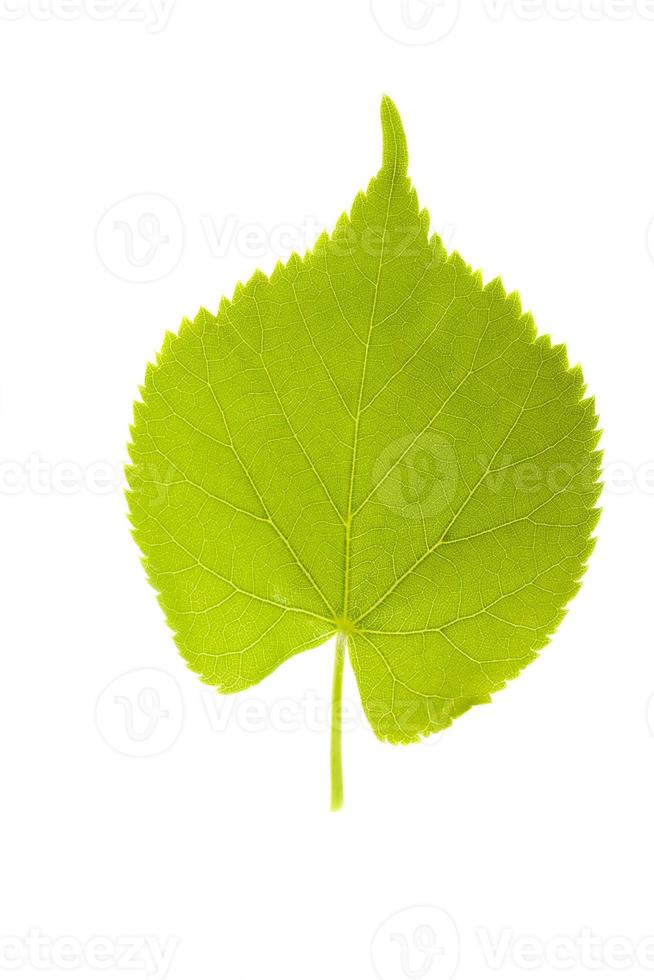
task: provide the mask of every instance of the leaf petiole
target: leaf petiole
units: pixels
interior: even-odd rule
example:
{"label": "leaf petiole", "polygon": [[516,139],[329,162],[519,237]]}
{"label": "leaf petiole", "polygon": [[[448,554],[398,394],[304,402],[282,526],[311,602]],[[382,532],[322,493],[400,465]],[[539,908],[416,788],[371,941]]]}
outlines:
{"label": "leaf petiole", "polygon": [[333,679],[331,721],[331,807],[332,811],[338,811],[343,806],[343,780],[341,743],[342,727],[342,687],[345,653],[347,640],[345,634],[337,633]]}

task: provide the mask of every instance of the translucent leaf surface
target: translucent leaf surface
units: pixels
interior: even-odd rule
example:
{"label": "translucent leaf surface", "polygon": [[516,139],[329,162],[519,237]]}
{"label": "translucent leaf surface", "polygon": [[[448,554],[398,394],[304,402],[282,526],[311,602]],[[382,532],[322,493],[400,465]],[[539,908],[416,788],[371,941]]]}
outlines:
{"label": "translucent leaf surface", "polygon": [[290,657],[339,634],[335,682],[334,779],[340,779],[338,708],[343,657],[347,648],[368,719],[379,738],[405,743],[439,730],[471,706],[485,701],[534,658],[557,626],[577,587],[592,548],[598,490],[597,420],[579,368],[569,369],[564,348],[537,334],[531,317],[497,280],[485,285],[455,252],[448,256],[408,180],[406,140],[397,110],[387,97],[382,102],[383,160],[380,171],[339,220],[332,236],[322,235],[311,252],[278,265],[269,279],[259,271],[212,315],[204,310],[166,338],[155,365],[149,366],[135,413],[128,480],[131,521],[150,578],[188,666],[225,693],[254,685]]}

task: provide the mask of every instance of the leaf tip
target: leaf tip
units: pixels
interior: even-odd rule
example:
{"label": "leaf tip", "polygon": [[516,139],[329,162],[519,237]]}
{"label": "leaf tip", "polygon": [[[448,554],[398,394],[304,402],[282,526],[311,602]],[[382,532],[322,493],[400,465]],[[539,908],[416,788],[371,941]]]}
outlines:
{"label": "leaf tip", "polygon": [[396,175],[406,175],[408,168],[408,152],[404,128],[397,108],[389,96],[383,95],[381,103],[381,116],[383,143],[382,170],[388,169]]}

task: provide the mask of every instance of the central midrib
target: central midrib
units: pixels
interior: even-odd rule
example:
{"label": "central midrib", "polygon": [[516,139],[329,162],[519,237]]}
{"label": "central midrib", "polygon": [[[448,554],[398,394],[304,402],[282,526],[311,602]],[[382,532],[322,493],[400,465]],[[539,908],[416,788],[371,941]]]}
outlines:
{"label": "central midrib", "polygon": [[380,283],[391,204],[397,173],[397,151],[393,160],[393,167],[387,201],[385,218],[382,231],[380,254],[369,323],[360,383],[356,415],[354,423],[352,456],[348,500],[348,511],[345,526],[345,558],[343,600],[343,624],[348,623],[350,573],[351,543],[351,530],[353,515],[353,496],[359,432],[362,404],[372,332],[374,327],[374,321],[378,300]]}

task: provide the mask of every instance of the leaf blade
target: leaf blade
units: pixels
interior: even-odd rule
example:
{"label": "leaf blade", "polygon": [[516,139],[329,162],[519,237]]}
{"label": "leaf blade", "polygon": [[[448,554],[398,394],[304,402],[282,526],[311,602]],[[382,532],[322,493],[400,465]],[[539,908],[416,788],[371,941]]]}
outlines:
{"label": "leaf blade", "polygon": [[258,272],[212,315],[204,310],[170,336],[149,372],[135,413],[129,482],[130,517],[148,574],[189,666],[226,693],[254,685],[290,657],[340,632],[347,634],[350,657],[368,718],[378,737],[404,743],[441,729],[473,704],[484,703],[538,654],[560,621],[587,565],[597,516],[599,461],[594,403],[586,397],[581,371],[568,368],[565,350],[536,335],[532,318],[497,280],[485,285],[456,253],[447,255],[409,181],[406,139],[397,109],[386,96],[381,105],[383,140],[382,168],[329,235],[321,235],[313,251],[277,266],[269,278]]}

